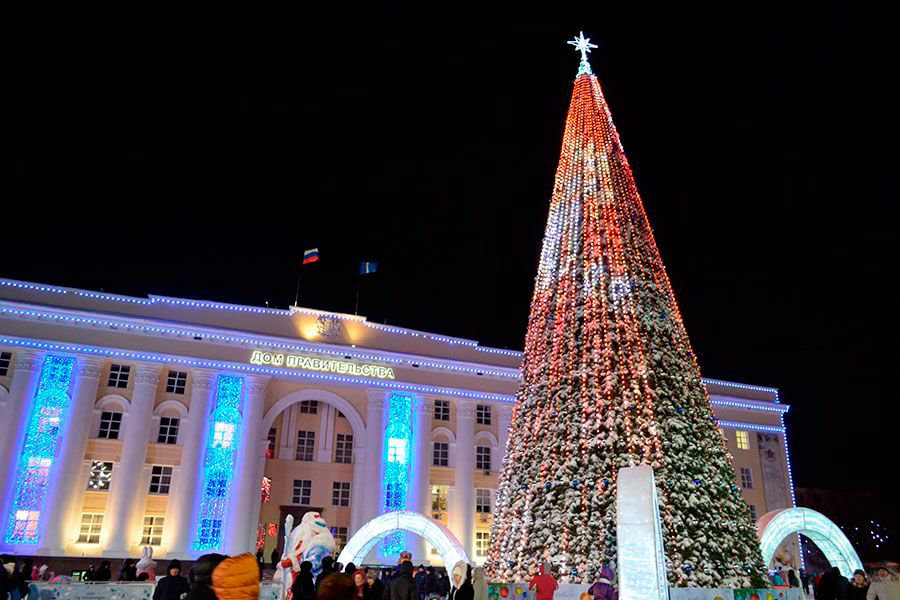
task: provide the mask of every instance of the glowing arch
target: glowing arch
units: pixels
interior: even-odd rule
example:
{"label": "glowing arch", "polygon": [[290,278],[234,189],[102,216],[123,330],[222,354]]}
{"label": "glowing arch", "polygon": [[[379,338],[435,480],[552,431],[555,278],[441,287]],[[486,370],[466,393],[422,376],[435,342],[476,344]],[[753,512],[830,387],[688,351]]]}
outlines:
{"label": "glowing arch", "polygon": [[393,511],[374,518],[361,527],[348,542],[338,557],[338,562],[345,565],[351,562],[358,565],[362,564],[369,551],[383,538],[395,531],[406,531],[420,536],[433,546],[441,557],[448,569],[460,561],[469,562],[468,556],[461,544],[448,528],[438,521],[416,512],[408,511]]}
{"label": "glowing arch", "polygon": [[838,567],[843,575],[849,577],[856,569],[863,569],[863,565],[851,543],[839,528],[823,514],[808,508],[794,507],[770,512],[762,516],[757,523],[757,528],[760,539],[760,544],[765,566],[769,565],[780,543],[791,534],[800,533],[807,537],[817,545],[832,566]]}

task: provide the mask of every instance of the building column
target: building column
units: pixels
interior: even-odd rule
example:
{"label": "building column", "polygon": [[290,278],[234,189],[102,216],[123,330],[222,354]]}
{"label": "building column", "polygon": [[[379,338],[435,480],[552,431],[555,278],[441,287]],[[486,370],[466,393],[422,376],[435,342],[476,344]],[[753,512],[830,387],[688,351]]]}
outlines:
{"label": "building column", "polygon": [[[431,432],[433,400],[418,397],[413,400],[413,448],[411,448],[412,462],[409,495],[407,509],[425,515],[430,515],[431,486],[430,481],[431,457]],[[410,547],[417,563],[424,562],[428,559],[427,542],[420,536],[411,534]]]}
{"label": "building column", "polygon": [[353,469],[353,481],[351,484],[351,521],[348,540],[366,522],[365,517],[366,510],[364,503],[362,491],[368,489],[364,480],[367,476],[368,454],[365,447],[357,444],[358,435],[354,435],[354,447],[352,451]]}
{"label": "building column", "polygon": [[127,417],[120,460],[113,472],[101,536],[101,545],[104,549],[104,556],[115,557],[128,557],[131,544],[135,542],[136,523],[141,516],[146,490],[141,487],[149,439],[153,408],[155,403],[162,366],[155,364],[137,364],[136,373],[130,408]]}
{"label": "building column", "polygon": [[498,434],[499,450],[500,454],[498,463],[502,470],[502,465],[504,464],[512,418],[513,409],[513,405],[509,404],[505,404],[497,406],[498,418]]}
{"label": "building column", "polygon": [[370,391],[368,400],[366,416],[366,444],[364,484],[358,486],[358,492],[355,497],[364,503],[360,521],[362,525],[380,514],[383,484],[382,477],[382,467],[384,431],[384,409],[385,403],[384,392],[378,391]]}
{"label": "building column", "polygon": [[191,396],[186,426],[180,437],[183,441],[180,465],[177,475],[174,479],[171,492],[168,499],[165,526],[165,533],[168,558],[191,559],[190,549],[195,502],[197,494],[199,462],[202,446],[205,440],[205,426],[209,413],[212,384],[215,373],[205,370],[193,370]]}
{"label": "building column", "polygon": [[[0,472],[10,474],[18,472],[18,456],[27,427],[23,420],[28,418],[32,402],[36,392],[45,355],[43,351],[36,351],[28,349],[16,350],[15,361],[15,370],[11,383],[3,416],[0,420]],[[16,478],[5,476],[0,479],[0,519],[0,543],[5,536],[8,520],[7,516],[10,499]]]}
{"label": "building column", "polygon": [[475,517],[474,482],[475,459],[474,452],[474,426],[476,410],[475,403],[459,399],[457,407],[455,484],[448,500],[449,506],[450,528],[457,537],[470,557],[474,557],[474,521]]}
{"label": "building column", "polygon": [[62,555],[80,519],[82,495],[78,485],[85,487],[88,481],[83,478],[83,462],[94,409],[104,358],[78,356],[75,369],[76,376],[73,394],[73,401],[60,445],[60,456],[54,483],[49,490],[44,505],[50,516],[43,524],[44,531],[35,554],[50,555]]}
{"label": "building column", "polygon": [[233,476],[234,485],[229,500],[229,510],[225,520],[223,547],[226,554],[235,555],[251,551],[255,538],[251,541],[247,524],[248,517],[256,532],[260,509],[261,477],[256,477],[260,455],[264,458],[265,444],[261,444],[263,415],[266,391],[270,378],[265,376],[246,376],[245,380],[246,388],[242,401],[240,436]]}

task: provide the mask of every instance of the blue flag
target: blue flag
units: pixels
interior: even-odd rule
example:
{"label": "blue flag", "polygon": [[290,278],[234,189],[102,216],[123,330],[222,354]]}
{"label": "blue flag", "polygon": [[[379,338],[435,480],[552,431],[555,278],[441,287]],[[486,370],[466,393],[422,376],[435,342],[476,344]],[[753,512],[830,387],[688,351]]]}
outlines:
{"label": "blue flag", "polygon": [[377,263],[373,262],[364,262],[366,261],[362,262],[361,261],[359,274],[368,274],[376,272],[377,268]]}

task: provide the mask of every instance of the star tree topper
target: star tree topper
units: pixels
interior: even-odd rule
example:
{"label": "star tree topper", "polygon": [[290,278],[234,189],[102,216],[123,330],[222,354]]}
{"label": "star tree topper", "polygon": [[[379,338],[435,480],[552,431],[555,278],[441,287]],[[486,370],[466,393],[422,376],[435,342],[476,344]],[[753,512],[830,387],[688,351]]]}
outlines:
{"label": "star tree topper", "polygon": [[568,42],[566,44],[575,46],[576,50],[581,52],[581,58],[578,76],[585,74],[591,75],[593,74],[587,57],[592,48],[596,48],[599,46],[590,43],[590,38],[585,38],[583,32],[579,32],[579,36]]}

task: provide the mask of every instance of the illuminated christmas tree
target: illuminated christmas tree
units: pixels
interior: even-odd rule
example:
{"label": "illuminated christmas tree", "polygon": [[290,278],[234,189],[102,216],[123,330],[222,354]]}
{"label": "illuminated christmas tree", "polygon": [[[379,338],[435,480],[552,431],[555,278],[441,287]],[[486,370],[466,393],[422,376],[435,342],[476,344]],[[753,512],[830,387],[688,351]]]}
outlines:
{"label": "illuminated christmas tree", "polygon": [[495,514],[489,568],[494,581],[523,581],[546,558],[559,565],[567,582],[595,582],[603,565],[616,561],[616,477],[619,468],[649,463],[655,471],[670,583],[679,586],[745,587],[763,575],[757,532],[736,480],[724,439],[718,427],[676,301],[625,155],[597,78],[592,73],[586,55],[594,46],[582,36],[570,43],[583,53],[568,114],[533,298],[525,346],[522,385],[517,396]]}

